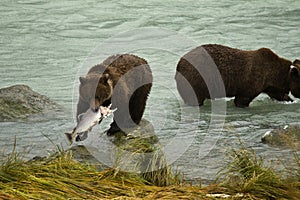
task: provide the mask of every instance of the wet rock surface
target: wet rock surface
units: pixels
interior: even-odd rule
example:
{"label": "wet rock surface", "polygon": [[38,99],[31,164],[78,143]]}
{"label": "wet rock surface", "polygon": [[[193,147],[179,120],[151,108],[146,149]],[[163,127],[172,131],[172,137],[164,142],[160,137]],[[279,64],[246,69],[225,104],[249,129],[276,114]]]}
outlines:
{"label": "wet rock surface", "polygon": [[291,126],[286,126],[283,128],[278,128],[271,131],[266,132],[262,137],[261,139],[263,143],[268,144],[272,146],[281,147],[288,147],[299,148],[300,146],[300,125],[289,125]]}
{"label": "wet rock surface", "polygon": [[39,119],[38,114],[39,116],[52,112],[62,111],[63,107],[54,102],[49,99],[49,98],[34,91],[27,85],[15,85],[0,89],[0,122],[29,120],[27,119],[37,117],[34,119]]}

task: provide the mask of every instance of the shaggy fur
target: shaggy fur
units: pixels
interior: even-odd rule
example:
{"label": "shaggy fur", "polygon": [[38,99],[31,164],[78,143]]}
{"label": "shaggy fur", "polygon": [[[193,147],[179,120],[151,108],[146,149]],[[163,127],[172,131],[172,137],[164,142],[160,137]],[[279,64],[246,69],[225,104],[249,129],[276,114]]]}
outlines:
{"label": "shaggy fur", "polygon": [[[177,66],[177,71],[175,77],[178,91],[186,104],[191,105],[203,105],[204,100],[208,98],[231,97],[235,97],[234,103],[238,107],[245,107],[249,106],[250,102],[261,93],[267,93],[270,97],[280,101],[293,101],[288,95],[290,91],[295,97],[300,98],[300,82],[299,73],[300,69],[299,60],[295,60],[295,68],[291,68],[292,62],[280,57],[267,48],[262,48],[257,50],[249,51],[242,50],[216,44],[201,45],[189,52],[181,58]],[[218,73],[212,73],[214,65],[220,74],[220,80],[223,80],[224,87],[222,94],[222,84],[213,85],[212,82],[217,77]],[[191,87],[195,95],[188,91],[187,83]],[[204,73],[205,77],[202,77]],[[207,86],[209,84],[209,90]]]}
{"label": "shaggy fur", "polygon": [[144,112],[148,95],[150,92],[152,84],[152,73],[146,60],[143,59],[134,55],[126,54],[116,55],[108,57],[104,62],[91,68],[85,77],[80,77],[80,97],[77,106],[77,116],[85,111],[89,108],[96,110],[102,105],[107,106],[112,102],[112,108],[118,108],[114,113],[114,120],[110,128],[107,133],[109,135],[122,130],[133,126],[139,124]]}

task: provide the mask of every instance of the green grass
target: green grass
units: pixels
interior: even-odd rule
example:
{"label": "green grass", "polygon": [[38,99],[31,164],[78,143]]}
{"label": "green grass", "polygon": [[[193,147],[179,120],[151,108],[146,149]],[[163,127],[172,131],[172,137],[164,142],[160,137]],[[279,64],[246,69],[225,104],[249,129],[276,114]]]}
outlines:
{"label": "green grass", "polygon": [[219,174],[219,180],[222,180],[220,186],[226,188],[226,191],[233,194],[240,193],[245,195],[252,199],[300,199],[299,177],[295,176],[295,173],[299,175],[300,171],[300,167],[299,156],[295,156],[295,160],[298,164],[291,170],[291,169],[286,168],[289,173],[293,172],[293,175],[289,177],[284,177],[282,173],[276,172],[276,167],[274,167],[273,163],[268,162],[263,158],[257,155],[256,154],[253,149],[247,149],[241,142],[241,147],[238,149],[232,149],[229,155],[230,159],[228,163],[224,168]]}
{"label": "green grass", "polygon": [[114,168],[119,169],[120,166],[124,169],[132,170],[136,172],[139,172],[141,176],[151,184],[158,186],[167,186],[176,184],[180,182],[180,173],[174,173],[168,164],[159,144],[155,137],[140,138],[129,139],[128,140],[118,139],[114,141],[115,145],[118,147],[116,151],[117,159],[116,159]]}
{"label": "green grass", "polygon": [[[207,196],[207,194],[222,193],[231,195],[228,199],[300,199],[300,160],[299,155],[295,151],[295,165],[291,168],[287,166],[288,175],[284,176],[276,171],[274,167],[256,154],[252,149],[248,149],[241,144],[240,148],[231,150],[229,154],[229,162],[220,173],[219,178],[216,183],[205,187],[189,185],[183,182],[181,178],[177,178],[178,174],[172,172],[170,168],[165,162],[165,158],[151,146],[153,154],[153,162],[148,163],[149,170],[145,173],[136,173],[124,172],[117,167],[117,162],[115,168],[108,168],[102,171],[98,171],[96,167],[91,164],[79,162],[73,159],[72,151],[64,151],[59,148],[47,158],[41,158],[28,161],[22,160],[20,156],[15,150],[4,159],[0,164],[0,199],[115,199],[221,199],[216,197]],[[142,151],[142,149],[132,149],[133,142],[129,147],[130,153],[135,154]],[[161,163],[163,167],[156,170],[150,170],[155,169]],[[141,141],[139,141],[144,148],[147,145]],[[149,148],[145,148],[143,151],[150,152]],[[121,151],[119,156],[125,155]],[[122,146],[124,150],[128,147]],[[139,163],[135,166],[140,167]]]}
{"label": "green grass", "polygon": [[72,157],[71,152],[61,152],[53,154],[47,158],[33,160],[29,162],[25,162],[17,159],[17,155],[13,153],[2,163],[0,171],[0,199],[112,199],[116,198],[121,199],[155,199],[159,198],[172,199],[176,197],[183,199],[188,199],[196,193],[198,197],[206,194],[200,188],[194,187],[189,188],[178,185],[177,186],[159,187],[152,184],[147,180],[138,174],[122,172],[114,169],[109,169],[99,172],[92,166],[75,161]]}

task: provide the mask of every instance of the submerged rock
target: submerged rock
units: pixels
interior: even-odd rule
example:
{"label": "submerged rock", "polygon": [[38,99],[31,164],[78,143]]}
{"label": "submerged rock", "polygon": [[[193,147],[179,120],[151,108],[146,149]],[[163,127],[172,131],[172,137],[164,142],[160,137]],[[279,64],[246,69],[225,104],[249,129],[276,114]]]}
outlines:
{"label": "submerged rock", "polygon": [[0,89],[0,121],[18,121],[27,119],[34,116],[38,114],[44,114],[50,111],[57,111],[62,110],[62,107],[56,103],[50,100],[49,98],[34,91],[27,85],[16,85]]}
{"label": "submerged rock", "polygon": [[274,130],[266,132],[261,138],[262,142],[273,146],[282,147],[289,147],[298,148],[299,150],[300,144],[300,125],[292,125],[290,126],[286,126],[283,128],[274,129]]}

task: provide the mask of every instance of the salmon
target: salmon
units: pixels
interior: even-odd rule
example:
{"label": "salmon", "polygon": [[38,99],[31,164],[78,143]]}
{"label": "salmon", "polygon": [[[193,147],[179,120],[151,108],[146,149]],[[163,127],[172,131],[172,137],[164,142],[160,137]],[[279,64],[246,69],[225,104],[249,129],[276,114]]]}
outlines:
{"label": "salmon", "polygon": [[78,117],[78,122],[76,126],[73,130],[72,133],[65,133],[66,136],[70,143],[71,146],[72,144],[75,136],[77,135],[76,141],[80,141],[86,139],[87,137],[87,133],[92,130],[93,127],[98,124],[104,119],[102,118],[106,118],[118,109],[116,108],[112,110],[110,109],[111,105],[111,104],[107,107],[100,106],[100,108],[96,111],[89,109],[84,113],[80,114]]}

